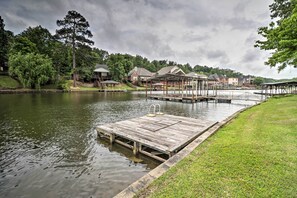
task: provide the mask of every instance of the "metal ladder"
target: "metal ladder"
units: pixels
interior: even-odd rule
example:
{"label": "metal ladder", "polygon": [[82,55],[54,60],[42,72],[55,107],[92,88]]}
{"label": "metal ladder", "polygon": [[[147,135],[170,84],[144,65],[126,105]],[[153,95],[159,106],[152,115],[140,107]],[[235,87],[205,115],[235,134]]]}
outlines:
{"label": "metal ladder", "polygon": [[[165,114],[161,112],[161,108],[160,104],[152,104],[151,106],[150,104],[149,110],[147,116],[150,117],[155,117],[157,115],[163,115]],[[156,107],[158,107],[158,112],[156,112]],[[152,110],[154,111],[151,111]]]}

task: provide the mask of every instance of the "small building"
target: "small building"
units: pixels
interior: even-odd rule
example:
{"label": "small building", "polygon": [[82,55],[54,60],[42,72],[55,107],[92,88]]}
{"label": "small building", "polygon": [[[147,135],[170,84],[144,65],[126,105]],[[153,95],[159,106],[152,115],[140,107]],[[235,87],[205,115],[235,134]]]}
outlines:
{"label": "small building", "polygon": [[228,78],[228,85],[237,86],[238,86],[238,78]]}
{"label": "small building", "polygon": [[103,81],[110,80],[111,78],[110,72],[107,65],[101,64],[96,64],[94,72],[94,85],[100,87],[98,86],[102,86],[101,83]]}
{"label": "small building", "polygon": [[128,74],[128,80],[132,82],[133,83],[142,82],[142,83],[146,81],[146,80],[154,75],[155,74],[151,72],[144,68],[138,67],[134,67]]}

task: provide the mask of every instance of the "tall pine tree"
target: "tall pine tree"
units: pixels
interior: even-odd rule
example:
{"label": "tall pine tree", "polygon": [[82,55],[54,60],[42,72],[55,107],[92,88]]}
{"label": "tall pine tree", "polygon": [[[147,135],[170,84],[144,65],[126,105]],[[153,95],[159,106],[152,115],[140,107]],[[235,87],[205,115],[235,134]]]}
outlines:
{"label": "tall pine tree", "polygon": [[91,36],[93,36],[90,30],[88,30],[90,26],[89,25],[88,21],[79,13],[73,10],[72,11],[68,11],[67,15],[65,16],[63,20],[57,20],[57,25],[62,28],[55,31],[58,38],[64,40],[66,44],[70,44],[72,48],[73,70],[73,78],[74,82],[73,86],[76,87],[77,72],[76,69],[76,60],[75,56],[76,48],[80,46],[85,44],[92,45],[95,43],[87,38],[93,37]]}

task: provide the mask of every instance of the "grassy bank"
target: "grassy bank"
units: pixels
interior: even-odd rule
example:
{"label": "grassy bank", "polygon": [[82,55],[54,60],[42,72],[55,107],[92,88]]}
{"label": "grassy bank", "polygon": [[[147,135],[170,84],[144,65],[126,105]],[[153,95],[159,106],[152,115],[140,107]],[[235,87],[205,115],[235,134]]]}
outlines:
{"label": "grassy bank", "polygon": [[296,197],[297,187],[297,96],[291,96],[282,98],[274,98],[260,105],[245,111],[192,152],[188,157],[183,160],[158,179],[138,196],[161,197]]}
{"label": "grassy bank", "polygon": [[15,80],[8,76],[0,75],[0,89],[15,89],[21,87],[21,86],[18,81]]}

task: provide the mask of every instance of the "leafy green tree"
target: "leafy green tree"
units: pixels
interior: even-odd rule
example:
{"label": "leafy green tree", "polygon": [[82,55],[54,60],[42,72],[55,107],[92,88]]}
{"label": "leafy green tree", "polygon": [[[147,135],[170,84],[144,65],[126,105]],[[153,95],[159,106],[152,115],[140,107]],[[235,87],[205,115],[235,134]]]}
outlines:
{"label": "leafy green tree", "polygon": [[107,62],[107,64],[108,66],[113,80],[119,81],[123,81],[125,79],[128,70],[126,69],[125,68],[134,66],[133,65],[133,63],[129,60],[125,59],[125,55],[119,54],[111,54],[108,59]]}
{"label": "leafy green tree", "polygon": [[42,54],[47,55],[50,57],[52,56],[54,42],[55,42],[54,38],[48,30],[39,25],[39,26],[34,27],[30,27],[23,31],[19,36],[24,37],[25,37],[31,41],[33,43],[34,43],[37,49],[38,53]]}
{"label": "leafy green tree", "polygon": [[82,45],[87,44],[92,45],[95,43],[87,38],[89,38],[93,36],[91,32],[91,31],[87,29],[90,27],[88,21],[79,13],[73,10],[72,11],[68,11],[67,15],[65,16],[63,20],[57,20],[57,25],[62,28],[55,31],[58,38],[64,40],[66,44],[70,44],[72,48],[73,72],[73,78],[74,82],[73,86],[76,87],[76,77],[77,79],[76,72],[76,56],[75,58],[76,52],[76,48],[81,46]]}
{"label": "leafy green tree", "polygon": [[19,52],[19,53],[9,55],[9,74],[14,77],[15,77],[20,81],[23,86],[24,87],[40,89],[40,86],[46,83],[51,79],[53,78],[54,74],[54,70],[52,66],[52,61],[47,56],[38,54],[32,53],[23,54]]}
{"label": "leafy green tree", "polygon": [[0,67],[4,68],[8,60],[8,56],[9,42],[9,37],[8,33],[4,28],[5,26],[4,21],[0,15]]}
{"label": "leafy green tree", "polygon": [[38,53],[38,50],[35,44],[30,41],[27,37],[17,36],[16,36],[10,48],[10,54],[15,54],[19,53],[23,54],[32,53]]}
{"label": "leafy green tree", "polygon": [[95,52],[88,46],[84,45],[77,49],[77,65],[79,66],[77,71],[78,71],[80,78],[84,80],[85,81],[89,81],[91,80],[93,76],[93,72],[95,68],[96,63],[99,63],[100,59],[99,55]]}
{"label": "leafy green tree", "polygon": [[70,75],[71,70],[72,66],[72,62],[71,49],[70,47],[58,41],[55,41],[52,45],[52,53],[51,57],[53,64],[53,66],[56,71],[57,76],[56,76],[58,81],[59,80],[61,76],[66,76]]}
{"label": "leafy green tree", "polygon": [[109,53],[106,51],[101,49],[95,48],[93,48],[93,52],[97,54],[99,57],[98,63],[101,64],[105,64],[107,59],[108,59]]}
{"label": "leafy green tree", "polygon": [[277,19],[281,20],[285,18],[287,18],[291,15],[293,8],[293,3],[292,5],[291,0],[274,0],[274,2],[269,6],[271,13],[271,17],[272,19],[279,18]]}
{"label": "leafy green tree", "polygon": [[274,18],[278,17],[277,22],[271,22],[268,27],[260,27],[257,33],[263,36],[265,40],[261,41],[260,40],[256,41],[255,47],[258,47],[262,50],[272,50],[272,54],[265,63],[267,65],[271,67],[277,67],[279,72],[288,66],[293,66],[295,69],[297,66],[297,31],[296,33],[297,25],[297,0],[286,0],[282,1],[278,0],[275,0],[273,4],[269,7],[272,13],[271,17]]}
{"label": "leafy green tree", "polygon": [[260,86],[263,82],[264,84],[264,78],[260,77],[256,77],[253,82],[253,84],[258,85],[256,86]]}
{"label": "leafy green tree", "polygon": [[188,62],[187,64],[183,65],[180,66],[181,69],[186,73],[192,72],[193,70],[193,69]]}

